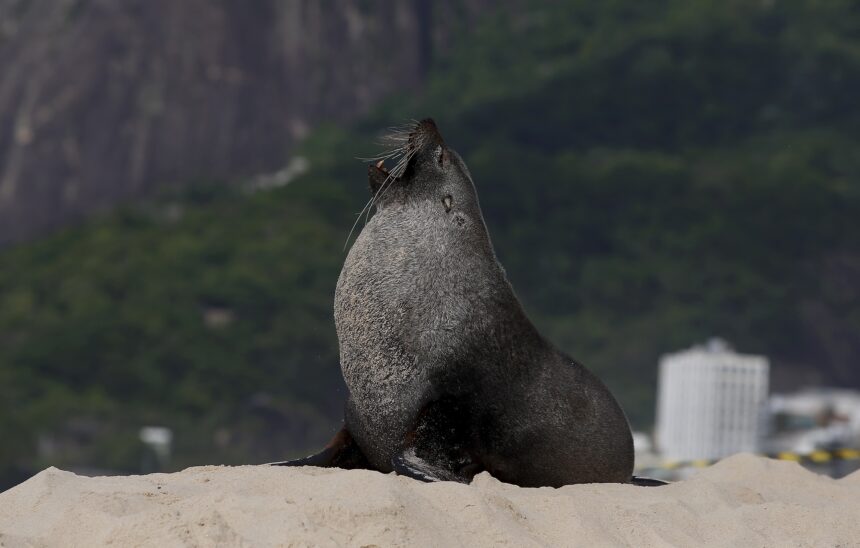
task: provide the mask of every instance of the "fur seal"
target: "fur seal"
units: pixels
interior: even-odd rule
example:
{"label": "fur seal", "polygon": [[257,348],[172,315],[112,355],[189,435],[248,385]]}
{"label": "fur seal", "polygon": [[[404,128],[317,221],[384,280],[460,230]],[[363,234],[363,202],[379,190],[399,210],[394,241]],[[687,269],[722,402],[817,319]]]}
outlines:
{"label": "fur seal", "polygon": [[[394,472],[426,481],[445,480],[469,482],[476,473],[486,471],[504,482],[530,487],[599,482],[633,483],[633,441],[626,417],[614,397],[595,375],[547,341],[528,319],[495,254],[483,217],[470,171],[457,153],[447,146],[432,119],[425,119],[389,136],[396,147],[368,169],[375,213],[356,239],[347,256],[337,284],[334,311],[343,375],[349,391],[343,428],[323,451],[307,458],[276,464],[332,466]],[[382,162],[400,159],[390,173]]]}

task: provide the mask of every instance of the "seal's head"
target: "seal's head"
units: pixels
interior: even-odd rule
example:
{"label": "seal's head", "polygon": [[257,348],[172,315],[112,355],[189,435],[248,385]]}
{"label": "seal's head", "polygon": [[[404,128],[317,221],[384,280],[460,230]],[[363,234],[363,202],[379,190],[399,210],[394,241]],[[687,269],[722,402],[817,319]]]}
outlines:
{"label": "seal's head", "polygon": [[[434,121],[428,118],[402,128],[395,129],[385,137],[383,142],[393,148],[376,159],[379,161],[369,167],[369,185],[373,196],[372,203],[380,210],[390,207],[413,206],[420,203],[432,202],[445,213],[451,213],[455,206],[461,211],[479,213],[476,193],[469,170],[457,152],[447,146]],[[385,160],[394,160],[396,165],[389,171],[385,165]]]}

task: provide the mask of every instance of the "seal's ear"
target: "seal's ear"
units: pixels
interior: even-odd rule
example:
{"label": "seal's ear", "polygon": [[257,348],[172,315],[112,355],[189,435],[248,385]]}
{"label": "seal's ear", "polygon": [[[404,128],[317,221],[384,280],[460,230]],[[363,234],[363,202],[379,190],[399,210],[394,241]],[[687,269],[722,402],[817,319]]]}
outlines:
{"label": "seal's ear", "polygon": [[384,183],[388,176],[384,171],[375,165],[370,165],[368,169],[368,180],[371,193],[375,196]]}

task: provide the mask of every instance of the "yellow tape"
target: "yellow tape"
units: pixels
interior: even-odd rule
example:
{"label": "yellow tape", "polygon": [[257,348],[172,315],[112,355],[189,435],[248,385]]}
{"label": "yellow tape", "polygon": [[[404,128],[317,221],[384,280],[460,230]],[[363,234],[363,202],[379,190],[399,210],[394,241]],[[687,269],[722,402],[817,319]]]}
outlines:
{"label": "yellow tape", "polygon": [[809,454],[809,459],[816,463],[827,462],[832,460],[832,456],[830,452],[824,451],[815,451]]}
{"label": "yellow tape", "polygon": [[860,459],[860,450],[852,449],[842,449],[835,452],[839,458],[847,460],[851,460]]}
{"label": "yellow tape", "polygon": [[786,452],[782,452],[777,455],[777,459],[782,460],[794,461],[797,462],[801,460],[801,456],[797,454],[793,453]]}

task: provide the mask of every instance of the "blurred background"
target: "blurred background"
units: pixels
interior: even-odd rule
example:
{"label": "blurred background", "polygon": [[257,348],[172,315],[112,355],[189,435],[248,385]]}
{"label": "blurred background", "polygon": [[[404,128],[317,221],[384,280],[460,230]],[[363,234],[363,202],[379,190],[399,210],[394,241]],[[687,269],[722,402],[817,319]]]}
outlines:
{"label": "blurred background", "polygon": [[[545,335],[604,379],[627,411],[641,450],[660,453],[654,435],[661,357],[691,347],[694,354],[753,355],[747,400],[760,425],[753,450],[769,450],[765,438],[784,432],[820,433],[786,449],[858,446],[860,430],[860,259],[860,4],[852,0],[529,0],[367,0],[226,2],[208,0],[0,0],[0,488],[7,488],[49,465],[91,474],[173,470],[196,464],[258,463],[298,456],[324,443],[339,426],[344,396],[331,303],[349,229],[369,196],[362,156],[373,155],[381,128],[431,115],[471,168],[499,257],[530,316]],[[717,458],[713,448],[678,458]],[[800,393],[818,404],[791,406]],[[821,433],[843,426],[836,438]]]}

